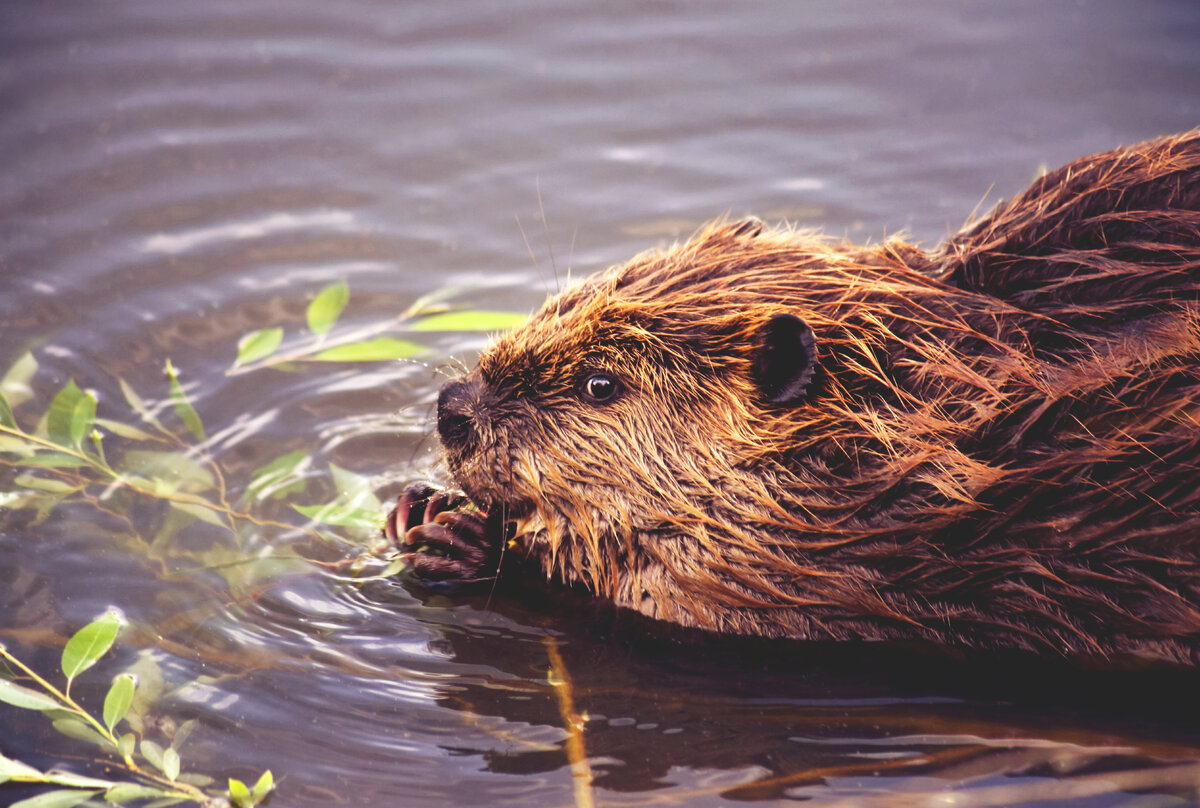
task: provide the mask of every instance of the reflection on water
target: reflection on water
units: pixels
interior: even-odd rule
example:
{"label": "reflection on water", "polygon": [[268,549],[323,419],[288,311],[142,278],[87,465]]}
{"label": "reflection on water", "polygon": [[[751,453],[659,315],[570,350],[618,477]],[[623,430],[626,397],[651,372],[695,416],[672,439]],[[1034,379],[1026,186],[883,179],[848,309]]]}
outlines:
{"label": "reflection on water", "polygon": [[[13,1],[0,8],[0,369],[30,350],[40,366],[19,416],[41,411],[69,378],[96,393],[102,415],[127,414],[120,378],[169,415],[162,365],[170,358],[208,429],[208,444],[236,497],[263,463],[297,449],[311,454],[309,502],[330,493],[329,463],[369,475],[385,494],[439,472],[428,412],[441,377],[482,345],[479,334],[428,334],[422,362],[323,365],[226,376],[242,334],[277,325],[293,336],[316,290],[342,277],[352,289],[344,329],[391,319],[421,296],[449,286],[465,306],[526,312],[567,275],[591,271],[692,231],[707,218],[750,212],[864,240],[902,229],[929,243],[956,229],[976,208],[1019,189],[1042,167],[1200,122],[1200,7],[1190,0],[1059,4],[914,2],[633,4],[299,2],[57,6]],[[313,550],[328,565],[268,557],[243,576],[129,552],[123,517],[150,531],[163,516],[152,508],[106,515],[82,505],[57,508],[41,522],[28,510],[0,510],[0,640],[51,672],[63,637],[112,605],[130,622],[115,652],[75,685],[81,698],[97,705],[112,674],[135,662],[165,681],[161,717],[200,722],[181,751],[188,770],[251,780],[265,767],[277,773],[279,805],[572,805],[586,799],[572,784],[570,722],[560,697],[568,679],[597,805],[657,805],[806,800],[829,805],[1173,805],[1200,801],[1200,750],[1191,681],[1150,674],[1110,675],[1014,661],[953,661],[914,650],[746,645],[670,637],[574,601],[421,600],[394,583],[359,584],[342,576],[329,550]],[[46,767],[80,752],[25,713],[0,706],[0,753]],[[260,527],[249,540],[258,553],[292,540],[283,528]],[[286,502],[270,502],[260,518],[297,524]],[[184,537],[199,552],[214,538],[201,527]]]}

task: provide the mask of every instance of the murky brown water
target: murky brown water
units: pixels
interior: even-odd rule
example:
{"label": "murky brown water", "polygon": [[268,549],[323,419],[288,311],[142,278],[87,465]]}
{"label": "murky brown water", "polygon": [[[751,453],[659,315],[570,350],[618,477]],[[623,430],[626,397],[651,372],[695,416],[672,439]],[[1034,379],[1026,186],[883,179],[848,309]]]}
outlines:
{"label": "murky brown water", "polygon": [[[320,364],[226,376],[242,334],[276,324],[299,335],[308,299],[329,282],[347,279],[352,299],[338,329],[370,326],[446,286],[468,307],[528,312],[560,276],[591,271],[685,234],[715,215],[753,213],[866,240],[902,229],[929,243],[956,229],[976,207],[1019,190],[1044,166],[1200,123],[1200,6],[1192,0],[1086,2],[560,3],[230,2],[8,3],[0,11],[0,374],[28,350],[40,365],[18,415],[28,423],[69,378],[98,395],[101,416],[128,416],[119,378],[166,412],[165,360],[179,369],[234,494],[264,462],[298,448],[311,454],[310,503],[330,494],[329,463],[369,476],[385,493],[439,473],[428,417],[443,366],[480,348],[480,334],[426,333],[429,363]],[[281,782],[272,806],[573,805],[587,800],[574,786],[554,675],[570,675],[598,805],[714,805],[807,800],[822,805],[1178,805],[1200,801],[1200,746],[1194,682],[955,663],[892,650],[673,644],[571,603],[421,600],[396,584],[355,585],[319,566],[298,561],[242,580],[121,549],[131,532],[156,530],[163,513],[147,506],[109,514],[84,503],[62,505],[39,523],[29,510],[0,510],[0,640],[44,671],[54,671],[62,638],[111,606],[130,623],[113,653],[76,685],[96,707],[112,674],[142,657],[155,660],[169,686],[157,709],[175,721],[200,720],[181,751],[186,771],[251,779],[268,766]],[[87,748],[43,729],[38,715],[0,705],[0,753],[41,766],[81,763]],[[262,555],[286,542],[288,530],[264,525],[247,540]],[[261,517],[303,523],[284,503],[272,503]],[[0,466],[0,491],[12,489],[16,471]],[[33,792],[0,787],[0,802]],[[193,549],[215,539],[196,528]]]}

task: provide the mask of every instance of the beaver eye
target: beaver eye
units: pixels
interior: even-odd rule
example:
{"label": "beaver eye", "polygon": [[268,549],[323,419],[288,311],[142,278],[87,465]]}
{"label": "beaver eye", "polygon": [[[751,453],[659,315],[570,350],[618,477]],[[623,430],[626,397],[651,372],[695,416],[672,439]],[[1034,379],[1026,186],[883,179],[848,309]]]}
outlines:
{"label": "beaver eye", "polygon": [[612,400],[620,390],[620,384],[617,379],[607,373],[593,373],[585,378],[580,387],[580,392],[585,399],[594,403],[602,403]]}

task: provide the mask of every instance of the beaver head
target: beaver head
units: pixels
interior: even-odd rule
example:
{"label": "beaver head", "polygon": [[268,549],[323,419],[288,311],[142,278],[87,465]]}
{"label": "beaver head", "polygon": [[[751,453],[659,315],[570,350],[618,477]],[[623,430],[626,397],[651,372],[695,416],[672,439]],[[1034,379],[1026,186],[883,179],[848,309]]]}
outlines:
{"label": "beaver head", "polygon": [[[1113,204],[1093,197],[1056,217],[1073,216],[1074,232],[1047,226],[1047,199],[1055,193],[1078,199],[1079,166],[1053,177],[930,255],[896,240],[864,249],[749,221],[713,224],[684,245],[645,254],[555,295],[526,324],[497,339],[467,376],[444,385],[438,400],[438,428],[454,480],[479,507],[517,524],[517,542],[548,574],[656,618],[719,631],[808,638],[910,637],[1105,653],[1143,647],[1129,637],[1172,634],[1194,644],[1200,632],[1197,511],[1200,375],[1196,371],[1196,214],[1168,225],[1162,208],[1145,216],[1192,268],[1126,278],[1134,251],[1166,254],[1132,226],[1116,234]],[[994,245],[1011,245],[1024,228],[1041,228],[1040,248],[1057,258],[1020,263]],[[1174,182],[1178,204],[1178,164],[1138,182]],[[996,278],[1008,271],[1022,298],[1006,298]],[[986,244],[1005,260],[987,272]],[[1040,298],[1029,274],[1048,277]],[[1092,181],[1113,183],[1111,164]],[[1118,278],[1129,295],[1113,300]],[[1171,595],[1151,594],[1146,579]]]}
{"label": "beaver head", "polygon": [[[995,475],[951,457],[964,412],[943,411],[957,374],[993,387],[1006,352],[987,338],[954,321],[951,290],[910,267],[897,250],[851,251],[790,233],[764,233],[756,222],[713,226],[681,249],[649,253],[553,297],[528,323],[494,343],[469,375],[442,388],[437,423],[455,480],[480,507],[506,509],[532,553],[545,557],[551,571],[653,616],[718,629],[737,630],[742,607],[819,606],[837,589],[861,599],[862,589],[804,558],[885,527],[892,533],[915,509],[921,486],[927,516]],[[977,343],[969,360],[952,352],[946,333]],[[982,412],[995,403],[974,394],[966,408]],[[989,380],[966,365],[990,360]],[[929,470],[936,463],[946,472],[934,480]]]}

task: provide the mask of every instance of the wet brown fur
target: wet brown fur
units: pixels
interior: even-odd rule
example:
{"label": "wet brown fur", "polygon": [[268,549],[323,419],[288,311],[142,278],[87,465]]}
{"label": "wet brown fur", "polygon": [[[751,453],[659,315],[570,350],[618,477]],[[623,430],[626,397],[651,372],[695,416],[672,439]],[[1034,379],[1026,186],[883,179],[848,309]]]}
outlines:
{"label": "wet brown fur", "polygon": [[[949,643],[1106,656],[1129,653],[1196,665],[1200,657],[1200,140],[1200,130],[1075,161],[1041,180],[929,254],[899,240],[865,248],[749,223],[717,222],[683,245],[642,255],[552,297],[528,323],[496,341],[468,377],[479,393],[470,413],[476,438],[470,447],[447,447],[454,480],[483,508],[502,508],[520,524],[519,544],[546,574],[653,617],[720,632],[821,639],[916,638]],[[766,400],[751,371],[757,338],[769,318],[782,312],[800,316],[815,333],[819,364],[802,402],[778,406]],[[581,381],[598,370],[617,376],[624,390],[608,404],[587,403],[579,393]]]}

